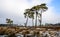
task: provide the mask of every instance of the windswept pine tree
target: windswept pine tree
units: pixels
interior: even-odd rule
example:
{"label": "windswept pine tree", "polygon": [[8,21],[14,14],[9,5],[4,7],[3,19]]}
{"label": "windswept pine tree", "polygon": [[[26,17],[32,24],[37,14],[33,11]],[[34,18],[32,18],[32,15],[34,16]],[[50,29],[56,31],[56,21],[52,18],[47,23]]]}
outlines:
{"label": "windswept pine tree", "polygon": [[30,14],[29,18],[33,19],[32,20],[32,24],[34,27],[34,12],[30,10]]}
{"label": "windswept pine tree", "polygon": [[35,6],[31,8],[31,12],[32,10],[36,16],[35,21],[35,26],[37,26],[37,22],[38,10],[39,8],[36,6]]}
{"label": "windswept pine tree", "polygon": [[26,9],[25,13],[24,14],[25,18],[27,18],[26,21],[25,26],[27,26],[28,20],[28,18],[31,18],[32,20],[32,25],[34,25],[34,20],[33,22],[34,18],[34,13],[35,12],[31,11],[31,9]]}
{"label": "windswept pine tree", "polygon": [[40,20],[39,18],[40,26],[43,24],[41,24],[42,22],[42,13],[46,11],[48,8],[45,3],[44,3],[39,6],[40,10],[39,8],[40,11],[39,14],[40,18],[39,16]]}
{"label": "windswept pine tree", "polygon": [[29,15],[30,17],[30,9],[26,9],[24,15],[24,16],[26,19],[25,27],[26,26],[27,26]]}
{"label": "windswept pine tree", "polygon": [[13,20],[7,18],[6,21],[7,24],[13,24]]}

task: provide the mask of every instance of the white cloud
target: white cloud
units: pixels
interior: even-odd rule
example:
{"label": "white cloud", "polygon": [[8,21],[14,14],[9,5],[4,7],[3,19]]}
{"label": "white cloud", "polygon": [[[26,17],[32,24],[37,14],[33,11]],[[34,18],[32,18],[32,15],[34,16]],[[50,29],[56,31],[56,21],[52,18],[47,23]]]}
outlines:
{"label": "white cloud", "polygon": [[[6,18],[10,18],[14,20],[14,24],[15,23],[21,24],[19,23],[23,24],[25,21],[23,14],[25,9],[30,8],[35,5],[37,5],[43,3],[47,3],[47,4],[49,8],[49,10],[47,12],[43,13],[43,20],[44,24],[46,22],[55,22],[56,19],[54,19],[55,15],[54,11],[54,7],[50,6],[50,5],[53,0],[0,0],[0,15],[1,13],[0,17],[5,19]],[[2,11],[3,11],[3,12],[2,13]]]}

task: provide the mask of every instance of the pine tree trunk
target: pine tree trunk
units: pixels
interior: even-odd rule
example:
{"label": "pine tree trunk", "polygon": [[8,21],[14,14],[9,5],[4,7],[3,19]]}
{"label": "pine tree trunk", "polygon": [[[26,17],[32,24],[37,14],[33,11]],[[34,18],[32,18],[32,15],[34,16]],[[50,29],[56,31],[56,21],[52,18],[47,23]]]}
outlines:
{"label": "pine tree trunk", "polygon": [[37,14],[38,12],[36,10],[36,15],[35,24],[35,28],[37,25]]}
{"label": "pine tree trunk", "polygon": [[27,16],[25,27],[27,26],[28,21],[28,17]]}
{"label": "pine tree trunk", "polygon": [[34,20],[33,22],[34,19],[32,17],[32,26],[34,26]]}
{"label": "pine tree trunk", "polygon": [[40,19],[40,27],[42,24],[42,12],[41,10]]}

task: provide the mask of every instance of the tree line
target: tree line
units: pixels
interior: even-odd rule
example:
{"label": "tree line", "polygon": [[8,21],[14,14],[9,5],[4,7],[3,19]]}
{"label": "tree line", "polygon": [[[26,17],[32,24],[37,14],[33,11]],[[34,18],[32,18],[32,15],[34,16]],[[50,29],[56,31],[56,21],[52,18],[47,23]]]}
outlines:
{"label": "tree line", "polygon": [[[32,19],[32,25],[34,25],[34,19],[35,19],[35,26],[37,26],[37,20],[39,21],[40,24],[40,26],[42,25],[42,13],[45,12],[48,8],[45,3],[41,4],[41,5],[33,6],[32,8],[28,9],[25,10],[25,12],[24,12],[24,16],[26,18],[25,26],[27,26],[27,23],[28,23],[28,18],[31,18]],[[34,16],[35,15],[35,16]],[[35,18],[34,17],[35,17]],[[38,19],[37,19],[38,18]]]}

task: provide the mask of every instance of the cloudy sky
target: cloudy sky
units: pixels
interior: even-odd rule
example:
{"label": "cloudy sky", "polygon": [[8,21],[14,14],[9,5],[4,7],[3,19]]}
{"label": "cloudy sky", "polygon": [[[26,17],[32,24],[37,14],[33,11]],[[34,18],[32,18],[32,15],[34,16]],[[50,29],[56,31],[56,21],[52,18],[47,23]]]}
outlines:
{"label": "cloudy sky", "polygon": [[[48,7],[48,10],[47,11],[43,13],[43,21],[42,19],[43,23],[60,23],[60,4],[59,6],[60,0],[56,1],[58,0],[0,0],[0,24],[3,24],[1,23],[5,24],[6,22],[6,18],[9,18],[13,20],[15,24],[24,24],[26,19],[25,19],[23,14],[25,9],[30,8],[36,5],[38,5],[42,3],[46,3]],[[30,18],[28,24],[30,25],[31,24],[31,20]]]}

